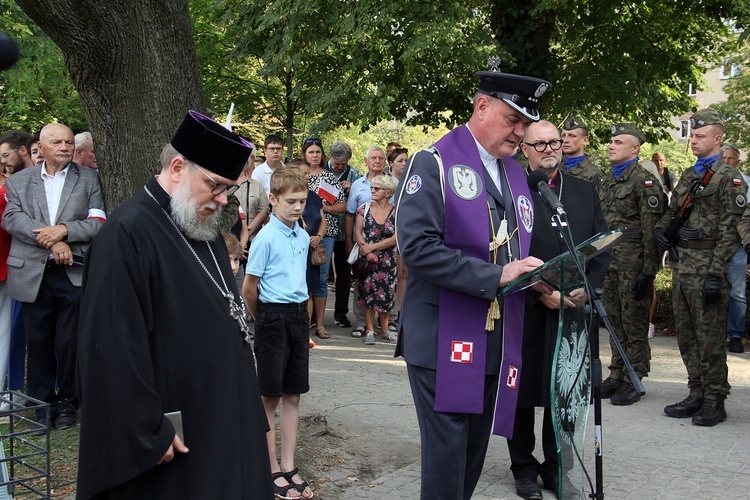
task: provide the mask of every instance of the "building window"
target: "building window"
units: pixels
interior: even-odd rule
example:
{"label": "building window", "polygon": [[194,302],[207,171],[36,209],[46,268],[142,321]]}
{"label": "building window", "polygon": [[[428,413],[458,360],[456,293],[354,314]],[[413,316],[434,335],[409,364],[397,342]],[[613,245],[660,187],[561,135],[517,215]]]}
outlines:
{"label": "building window", "polygon": [[689,83],[688,96],[691,97],[695,97],[696,95],[696,90],[695,86],[691,83],[690,85]]}
{"label": "building window", "polygon": [[689,122],[688,120],[681,120],[680,123],[680,131],[679,138],[681,139],[685,139],[689,138],[690,131]]}
{"label": "building window", "polygon": [[729,59],[724,59],[723,63],[720,69],[720,79],[728,79],[739,75],[740,65],[734,64],[729,61]]}

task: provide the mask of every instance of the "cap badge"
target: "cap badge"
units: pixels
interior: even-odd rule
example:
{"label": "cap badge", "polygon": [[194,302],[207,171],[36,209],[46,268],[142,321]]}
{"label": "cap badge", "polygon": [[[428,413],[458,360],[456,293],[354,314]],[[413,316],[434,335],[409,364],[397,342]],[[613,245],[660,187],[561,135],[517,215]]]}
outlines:
{"label": "cap badge", "polygon": [[488,64],[490,68],[490,71],[495,72],[501,72],[500,68],[501,62],[501,58],[498,56],[490,56],[488,59]]}

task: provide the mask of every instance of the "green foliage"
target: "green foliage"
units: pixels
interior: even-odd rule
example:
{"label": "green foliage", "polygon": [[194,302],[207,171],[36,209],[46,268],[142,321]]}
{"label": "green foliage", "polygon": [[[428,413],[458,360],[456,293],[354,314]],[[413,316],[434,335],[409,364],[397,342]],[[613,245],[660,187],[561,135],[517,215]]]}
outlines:
{"label": "green foliage", "polygon": [[19,61],[10,69],[0,73],[0,122],[2,130],[23,129],[36,132],[46,123],[61,122],[66,124],[76,131],[88,130],[78,95],[72,85],[60,50],[23,12],[13,0],[0,0],[0,26],[18,42],[21,56]]}
{"label": "green foliage", "polygon": [[725,116],[725,141],[733,144],[746,152],[750,150],[750,43],[746,42],[739,46],[738,52],[730,59],[731,63],[742,65],[739,74],[728,81],[724,88],[728,96],[727,100],[715,105]]}

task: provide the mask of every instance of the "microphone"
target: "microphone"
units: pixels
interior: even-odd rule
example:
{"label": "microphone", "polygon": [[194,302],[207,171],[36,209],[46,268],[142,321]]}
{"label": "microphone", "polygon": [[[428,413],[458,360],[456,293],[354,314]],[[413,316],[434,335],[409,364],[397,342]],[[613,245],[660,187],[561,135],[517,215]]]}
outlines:
{"label": "microphone", "polygon": [[538,191],[544,202],[553,212],[555,212],[562,217],[566,216],[566,213],[561,202],[548,186],[548,177],[542,170],[535,170],[528,175],[527,182],[530,189]]}
{"label": "microphone", "polygon": [[19,50],[16,41],[7,34],[0,32],[0,71],[3,71],[12,67],[16,63],[19,58]]}

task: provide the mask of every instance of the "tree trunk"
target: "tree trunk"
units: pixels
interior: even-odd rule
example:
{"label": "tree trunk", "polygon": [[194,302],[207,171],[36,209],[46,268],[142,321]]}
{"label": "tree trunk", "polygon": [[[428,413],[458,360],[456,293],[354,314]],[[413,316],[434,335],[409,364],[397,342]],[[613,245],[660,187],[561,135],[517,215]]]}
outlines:
{"label": "tree trunk", "polygon": [[80,96],[83,108],[93,136],[107,204],[108,211],[118,206],[159,170],[158,157],[161,149],[170,139],[188,109],[203,109],[203,99],[187,0],[15,0],[18,4],[61,49],[73,83]]}

